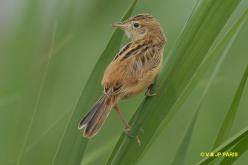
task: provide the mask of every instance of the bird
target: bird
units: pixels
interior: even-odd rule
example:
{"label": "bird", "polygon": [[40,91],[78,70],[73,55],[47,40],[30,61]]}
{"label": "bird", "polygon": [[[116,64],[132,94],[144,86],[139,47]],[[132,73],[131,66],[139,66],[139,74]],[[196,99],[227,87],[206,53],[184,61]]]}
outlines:
{"label": "bird", "polygon": [[157,95],[152,92],[152,88],[162,66],[163,60],[164,49],[167,42],[167,39],[163,30],[159,22],[151,15],[146,13],[142,13],[131,17],[121,22],[112,24],[113,27],[118,28],[124,31],[130,40],[130,42],[123,46],[110,63],[105,70],[103,76],[101,83],[103,87],[103,94],[85,116],[79,121],[78,129],[84,129],[83,134],[84,137],[89,139],[93,137],[98,133],[113,108],[124,125],[124,133],[128,134],[131,128],[131,127],[126,120],[123,115],[118,104],[122,100],[138,94],[144,91],[147,97]]}

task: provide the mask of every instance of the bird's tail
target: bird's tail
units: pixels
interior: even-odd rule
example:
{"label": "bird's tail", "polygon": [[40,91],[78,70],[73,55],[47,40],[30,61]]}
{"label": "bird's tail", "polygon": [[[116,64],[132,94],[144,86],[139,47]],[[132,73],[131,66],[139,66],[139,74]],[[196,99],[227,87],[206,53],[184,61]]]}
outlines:
{"label": "bird's tail", "polygon": [[83,133],[84,137],[88,138],[92,138],[100,129],[104,123],[109,114],[111,110],[113,105],[114,105],[115,99],[114,97],[110,97],[106,95],[103,95],[96,103],[92,108],[80,121],[78,128],[81,129],[85,128]]}

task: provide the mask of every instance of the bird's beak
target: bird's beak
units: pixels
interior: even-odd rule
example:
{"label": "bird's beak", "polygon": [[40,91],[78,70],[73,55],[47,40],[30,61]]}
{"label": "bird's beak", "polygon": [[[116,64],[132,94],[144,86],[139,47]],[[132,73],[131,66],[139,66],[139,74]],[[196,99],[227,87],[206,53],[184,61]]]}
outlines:
{"label": "bird's beak", "polygon": [[128,28],[127,24],[121,22],[119,23],[114,23],[113,22],[112,27],[119,28],[124,30]]}

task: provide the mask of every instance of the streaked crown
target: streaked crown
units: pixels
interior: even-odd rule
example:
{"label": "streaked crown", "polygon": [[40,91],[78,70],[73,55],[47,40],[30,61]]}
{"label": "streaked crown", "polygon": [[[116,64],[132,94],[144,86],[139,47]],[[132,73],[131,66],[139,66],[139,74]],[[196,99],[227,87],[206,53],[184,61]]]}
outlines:
{"label": "streaked crown", "polygon": [[162,29],[159,22],[152,16],[150,14],[146,14],[146,13],[144,14],[139,14],[132,17],[122,22],[113,24],[113,27],[117,27],[125,31],[128,37],[129,37],[133,40],[138,40],[144,38],[149,38],[147,37],[156,38],[165,41],[165,37]]}

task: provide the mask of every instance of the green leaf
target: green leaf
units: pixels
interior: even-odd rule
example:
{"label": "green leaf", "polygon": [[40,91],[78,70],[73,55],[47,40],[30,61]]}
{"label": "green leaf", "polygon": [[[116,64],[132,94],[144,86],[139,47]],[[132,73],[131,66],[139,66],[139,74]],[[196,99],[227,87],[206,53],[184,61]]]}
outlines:
{"label": "green leaf", "polygon": [[[247,81],[248,77],[248,64],[237,89],[236,92],[231,105],[227,113],[223,122],[220,130],[218,133],[215,143],[214,147],[216,147],[220,145],[225,139],[227,139],[229,133],[232,127],[234,119],[236,115],[237,110],[241,99],[241,97],[244,91],[245,85]],[[248,148],[248,146],[247,148],[248,143],[243,140],[242,139],[233,149],[233,151],[238,152],[240,158],[240,155],[244,153]],[[226,158],[221,162],[227,164],[228,161],[233,162],[239,157],[235,157],[233,158]],[[248,12],[246,12],[246,16],[248,16]]]}
{"label": "green leaf", "polygon": [[[192,78],[178,98],[176,102],[174,103],[173,110],[169,112],[167,116],[163,121],[161,125],[156,132],[158,133],[161,132],[164,127],[168,124],[175,114],[180,107],[188,97],[197,84],[202,78],[210,66],[216,65],[214,64],[218,61],[217,68],[213,72],[211,77],[215,76],[219,68],[218,66],[220,66],[225,58],[229,50],[235,39],[239,33],[241,28],[245,22],[247,15],[247,13],[248,9],[240,18],[230,29],[223,37],[224,37],[206,56],[198,68],[193,75]],[[210,81],[208,81],[207,86],[206,90],[209,87]]]}
{"label": "green leaf", "polygon": [[[10,58],[10,61],[21,61],[25,63],[24,67],[19,63],[18,63],[11,67],[11,71],[17,69],[21,73],[26,73],[22,74],[15,75],[16,80],[12,81],[16,83],[15,88],[16,91],[20,90],[16,88],[18,83],[21,84],[24,79],[21,77],[26,77],[29,73],[30,67],[30,63],[34,58],[33,54],[38,54],[41,52],[36,52],[37,43],[34,39],[35,34],[39,39],[39,34],[36,34],[38,30],[37,30],[40,25],[37,20],[41,19],[41,15],[39,12],[44,4],[44,2],[27,1],[30,2],[24,5],[26,10],[16,33],[16,35],[10,45],[10,54],[8,54],[8,58]],[[55,25],[52,34],[50,39],[49,37],[49,49],[44,56],[44,60],[43,67],[40,74],[39,72],[35,73],[40,76],[39,82],[37,86],[37,96],[30,97],[31,94],[27,92],[30,84],[29,83],[30,79],[22,85],[23,90],[27,90],[22,93],[23,104],[26,101],[29,106],[25,109],[21,109],[23,105],[17,108],[23,110],[21,117],[24,122],[19,125],[21,131],[23,131],[18,140],[21,140],[21,145],[17,156],[15,161],[16,165],[23,164],[23,158],[25,154],[28,143],[33,125],[34,125],[35,117],[38,111],[41,100],[41,96],[44,89],[45,84],[50,67],[51,60],[54,54],[55,41],[56,33],[56,27]],[[23,123],[26,123],[25,129],[22,130]],[[27,23],[30,26],[27,29]],[[27,102],[26,100],[28,95],[29,97]],[[9,84],[13,83],[10,80]]]}
{"label": "green leaf", "polygon": [[[247,81],[248,73],[248,67],[247,67],[242,79],[241,80],[237,90],[236,91],[234,98],[230,107],[225,117],[220,130],[218,133],[214,146],[214,148],[221,144],[228,136],[229,133],[233,125],[234,120],[236,115],[241,98],[242,95],[244,91],[245,85]],[[248,12],[246,13],[247,15],[245,16],[248,16]]]}
{"label": "green leaf", "polygon": [[[248,137],[248,127],[245,127],[245,128],[233,136],[221,145],[212,151],[213,152],[215,153],[220,152],[226,151],[232,147],[237,143],[242,141]],[[208,164],[217,157],[207,157],[203,159],[196,164],[197,165],[206,165]]]}
{"label": "green leaf", "polygon": [[172,165],[180,165],[185,164],[186,155],[189,145],[192,135],[193,131],[200,108],[198,108],[195,113],[191,122],[187,129],[182,141],[179,147],[178,148],[177,152],[172,163]]}
{"label": "green leaf", "polygon": [[246,137],[240,140],[231,150],[231,151],[239,153],[238,154],[238,156],[236,157],[226,157],[218,164],[223,165],[230,165],[234,163],[238,158],[248,150],[248,136],[246,136]]}
{"label": "green leaf", "polygon": [[[248,144],[246,138],[247,140],[248,136],[247,131],[246,132],[238,134],[226,142],[222,145],[212,151],[213,152],[219,152],[226,151],[230,148],[236,143],[238,144],[232,149],[232,150],[239,153],[240,154],[239,156],[245,152],[248,148],[247,146]],[[237,109],[238,106],[248,77],[248,64],[242,77],[241,81],[237,90],[231,106]],[[246,11],[240,19],[234,26],[239,31],[241,27],[244,23],[248,15],[247,14],[248,9]],[[218,157],[209,157],[207,158],[206,158],[197,163],[198,164],[200,165],[207,164],[211,161]],[[228,161],[234,162],[238,157],[230,159],[231,158],[226,158],[220,163],[226,164],[231,163]],[[230,128],[232,124],[232,122],[231,121],[231,123],[227,123]],[[229,33],[229,36],[231,32],[234,33],[234,32],[232,28]],[[224,121],[228,121],[225,117],[225,119]],[[227,132],[223,131],[224,134]],[[235,106],[233,106],[234,104],[235,101]],[[220,133],[219,136],[222,136]],[[224,124],[224,122],[223,121],[223,126]],[[222,132],[221,130],[219,133]],[[229,127],[228,131],[230,129]]]}
{"label": "green leaf", "polygon": [[[107,164],[133,164],[138,161],[151,141],[154,134],[159,126],[166,117],[168,113],[173,107],[191,80],[194,74],[206,56],[208,51],[221,30],[222,30],[226,22],[239,3],[239,1],[228,0],[228,2],[223,0],[200,0],[197,5],[186,25],[183,32],[180,36],[172,52],[167,57],[165,61],[165,65],[155,87],[157,89],[157,93],[156,97],[150,98],[146,98],[140,106],[131,121],[132,125],[131,134],[134,136],[139,135],[143,144],[139,147],[134,140],[122,135],[119,140]],[[143,130],[144,134],[139,134]]]}
{"label": "green leaf", "polygon": [[[186,155],[190,141],[192,133],[192,130],[195,124],[195,122],[197,115],[200,110],[203,103],[210,87],[219,69],[226,57],[227,53],[233,42],[237,36],[241,28],[245,21],[245,14],[240,17],[240,18],[231,28],[224,37],[203,61],[199,67],[194,74],[191,81],[186,88],[178,102],[174,107],[175,109],[179,107],[183,101],[180,101],[186,99],[188,95],[193,89],[195,85],[201,77],[202,77],[209,66],[216,65],[210,77],[202,94],[196,110],[196,112],[192,121],[186,132],[180,145],[178,149],[175,157],[173,163],[175,165],[180,164],[184,164]],[[161,132],[163,127],[164,128],[167,124],[167,122],[163,122],[160,127],[160,131],[156,132]],[[173,116],[169,116],[170,118]]]}
{"label": "green leaf", "polygon": [[[112,36],[105,49],[98,60],[90,76],[80,97],[78,101],[77,105],[75,109],[72,113],[63,135],[63,136],[55,154],[53,164],[56,165],[75,164],[79,164],[82,158],[83,153],[86,148],[88,140],[82,137],[82,132],[78,130],[78,123],[83,114],[82,112],[87,112],[97,99],[102,93],[102,88],[100,84],[96,84],[95,82],[100,82],[103,72],[107,65],[118,51],[120,47],[123,35],[123,32],[120,30],[115,30]],[[134,0],[123,18],[123,20],[127,19],[131,14],[138,0]]]}

